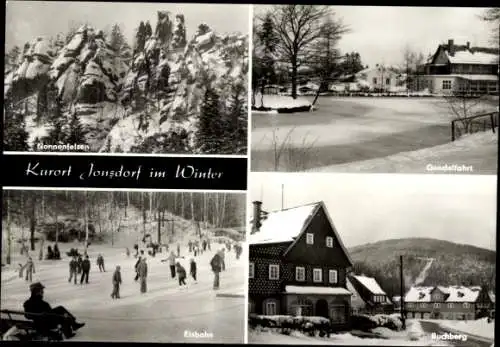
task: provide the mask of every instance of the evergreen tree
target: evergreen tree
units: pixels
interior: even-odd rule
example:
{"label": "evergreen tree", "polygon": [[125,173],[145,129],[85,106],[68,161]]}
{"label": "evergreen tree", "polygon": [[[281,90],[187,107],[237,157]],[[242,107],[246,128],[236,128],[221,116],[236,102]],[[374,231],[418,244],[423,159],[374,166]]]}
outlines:
{"label": "evergreen tree", "polygon": [[208,87],[205,93],[199,118],[198,129],[196,138],[198,139],[200,149],[202,153],[220,153],[220,150],[223,146],[225,140],[223,136],[224,132],[223,126],[220,115],[219,106],[219,96],[212,88]]}
{"label": "evergreen tree", "polygon": [[245,94],[246,88],[239,84],[234,87],[233,94],[231,102],[230,115],[227,125],[227,137],[229,146],[224,151],[224,153],[231,154],[246,154],[247,148],[247,125],[248,121]]}
{"label": "evergreen tree", "polygon": [[67,138],[67,142],[69,143],[80,144],[84,144],[86,143],[85,136],[85,132],[83,128],[79,118],[77,112],[73,112],[73,113],[70,120],[69,127],[69,133]]}
{"label": "evergreen tree", "polygon": [[145,46],[146,36],[146,31],[145,33],[146,28],[144,23],[145,22],[141,21],[137,30],[136,35],[136,51],[141,51],[143,50]]}
{"label": "evergreen tree", "polygon": [[269,12],[265,17],[261,26],[258,28],[257,35],[259,42],[262,46],[262,54],[257,61],[260,65],[259,69],[260,75],[259,77],[261,89],[261,93],[264,94],[264,88],[266,84],[274,82],[275,78],[274,64],[275,64],[274,54],[278,39],[274,26],[272,16]]}
{"label": "evergreen tree", "polygon": [[170,42],[172,38],[173,28],[173,24],[168,17],[169,16],[165,13],[160,15],[155,30],[155,35],[160,42],[160,43],[164,45],[168,45]]}
{"label": "evergreen tree", "polygon": [[153,34],[151,25],[149,21],[147,21],[145,25],[145,36],[146,38],[150,38],[152,35]]}
{"label": "evergreen tree", "polygon": [[21,112],[17,112],[14,107],[9,97],[4,100],[4,151],[26,151],[29,149],[28,140],[29,135],[25,128],[25,123],[24,116]]}
{"label": "evergreen tree", "polygon": [[6,70],[10,70],[14,68],[17,65],[20,54],[21,56],[21,51],[19,47],[20,46],[15,45],[5,56],[5,66]]}
{"label": "evergreen tree", "polygon": [[210,29],[208,25],[204,23],[203,23],[198,26],[198,33],[197,31],[198,36],[204,35],[210,31]]}

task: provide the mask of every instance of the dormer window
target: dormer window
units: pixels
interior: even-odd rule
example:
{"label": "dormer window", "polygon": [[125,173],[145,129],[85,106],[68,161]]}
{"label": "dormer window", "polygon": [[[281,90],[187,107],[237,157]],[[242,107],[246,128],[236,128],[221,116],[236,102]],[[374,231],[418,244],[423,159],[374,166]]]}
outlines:
{"label": "dormer window", "polygon": [[326,239],[326,246],[329,248],[333,248],[333,237],[329,236],[327,236]]}
{"label": "dormer window", "polygon": [[311,245],[314,244],[314,234],[312,233],[307,233],[306,236],[306,243]]}

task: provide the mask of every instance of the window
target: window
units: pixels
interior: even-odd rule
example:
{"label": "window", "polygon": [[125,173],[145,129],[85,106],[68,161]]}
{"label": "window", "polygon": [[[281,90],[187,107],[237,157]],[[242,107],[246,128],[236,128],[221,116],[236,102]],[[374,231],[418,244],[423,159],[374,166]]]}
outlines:
{"label": "window", "polygon": [[338,281],[338,275],[337,270],[331,270],[333,269],[329,270],[329,283],[337,283]]}
{"label": "window", "polygon": [[373,78],[373,84],[376,85],[377,83],[377,78]]}
{"label": "window", "polygon": [[274,300],[272,301],[267,301],[265,305],[265,315],[276,315],[277,313],[277,305],[275,301]]}
{"label": "window", "polygon": [[428,307],[427,306],[427,304],[425,303],[421,303],[421,307],[424,308]]}
{"label": "window", "polygon": [[471,306],[470,305],[469,303],[463,303],[463,307],[467,309]]}
{"label": "window", "polygon": [[390,85],[390,78],[386,78],[386,85]]}
{"label": "window", "polygon": [[326,246],[329,248],[333,248],[333,237],[327,236],[326,239]]}
{"label": "window", "polygon": [[255,273],[254,266],[255,266],[253,262],[250,262],[249,267],[249,278],[254,278],[254,271]]}
{"label": "window", "polygon": [[305,268],[303,267],[296,267],[296,280],[299,281],[305,281]]}
{"label": "window", "polygon": [[309,244],[314,244],[314,234],[310,233],[307,233],[306,236],[306,243]]}
{"label": "window", "polygon": [[434,308],[440,308],[440,303],[434,303]]}
{"label": "window", "polygon": [[279,278],[279,265],[271,264],[269,266],[269,279],[272,280],[278,280]]}
{"label": "window", "polygon": [[412,308],[413,306],[413,304],[411,303],[407,303],[407,305],[405,305],[409,308]]}
{"label": "window", "polygon": [[448,308],[453,308],[454,307],[453,303],[448,303]]}
{"label": "window", "polygon": [[322,269],[315,268],[314,270],[313,268],[313,282],[322,282]]}
{"label": "window", "polygon": [[443,80],[442,83],[442,89],[445,90],[450,90],[452,89],[452,85],[451,80]]}

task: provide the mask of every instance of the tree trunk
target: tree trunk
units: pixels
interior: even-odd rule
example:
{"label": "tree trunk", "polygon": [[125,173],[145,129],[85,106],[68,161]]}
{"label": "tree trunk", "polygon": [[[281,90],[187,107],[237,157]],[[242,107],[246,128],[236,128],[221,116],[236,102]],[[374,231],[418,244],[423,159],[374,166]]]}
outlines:
{"label": "tree trunk", "polygon": [[184,194],[185,193],[181,192],[181,203],[182,207],[181,214],[182,218],[185,218],[185,205]]}
{"label": "tree trunk", "polygon": [[10,195],[8,190],[6,191],[7,209],[7,251],[6,262],[7,264],[11,264],[11,250],[12,244],[11,225],[11,217],[10,208],[11,202],[9,198]]}
{"label": "tree trunk", "polygon": [[149,214],[151,221],[153,218],[153,192],[149,192]]}
{"label": "tree trunk", "polygon": [[84,200],[84,214],[85,234],[85,244],[84,248],[85,252],[87,252],[88,246],[89,226],[88,219],[88,193],[89,192],[85,191]]}
{"label": "tree trunk", "polygon": [[191,210],[191,219],[194,223],[195,219],[194,210],[194,196],[192,191],[190,194],[190,198],[191,202],[190,200]]}
{"label": "tree trunk", "polygon": [[36,198],[33,193],[31,204],[30,217],[30,241],[31,251],[35,251],[35,238],[36,218]]}
{"label": "tree trunk", "polygon": [[158,244],[161,244],[161,224],[162,218],[160,210],[160,208],[158,205],[157,212],[157,236]]}
{"label": "tree trunk", "polygon": [[130,196],[128,190],[126,193],[126,206],[124,212],[126,218],[127,216],[127,210],[130,204]]}
{"label": "tree trunk", "polygon": [[147,234],[146,233],[146,221],[147,217],[146,212],[144,198],[144,192],[141,192],[141,200],[143,220],[143,235]]}
{"label": "tree trunk", "polygon": [[222,196],[221,213],[221,218],[219,227],[223,227],[224,225],[225,216],[226,202],[226,193],[221,193],[223,194]]}
{"label": "tree trunk", "polygon": [[294,50],[294,53],[291,58],[292,70],[291,78],[292,88],[292,98],[295,99],[297,98],[297,81],[298,67],[297,54],[297,50]]}
{"label": "tree trunk", "polygon": [[55,220],[56,234],[55,241],[57,245],[59,238],[59,231],[58,218],[58,214],[57,197],[55,200]]}

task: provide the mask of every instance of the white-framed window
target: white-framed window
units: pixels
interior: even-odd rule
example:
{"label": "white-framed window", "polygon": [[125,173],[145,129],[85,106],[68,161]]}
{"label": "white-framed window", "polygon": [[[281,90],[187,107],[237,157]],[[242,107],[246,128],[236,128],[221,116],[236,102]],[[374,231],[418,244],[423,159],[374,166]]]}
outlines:
{"label": "white-framed window", "polygon": [[269,279],[272,280],[278,280],[279,278],[279,265],[275,264],[270,264],[269,267]]}
{"label": "white-framed window", "polygon": [[420,305],[422,308],[426,308],[427,307],[427,303],[421,303],[421,305]]}
{"label": "white-framed window", "polygon": [[463,307],[467,309],[471,306],[470,305],[469,303],[463,303]]}
{"label": "white-framed window", "polygon": [[272,300],[268,300],[265,305],[265,315],[276,315],[277,313],[277,306],[276,301]]}
{"label": "white-framed window", "polygon": [[412,308],[413,307],[413,303],[408,303],[405,305],[409,308]]}
{"label": "white-framed window", "polygon": [[447,307],[448,305],[448,308],[453,308],[454,306],[454,304],[452,303],[448,303]]}
{"label": "white-framed window", "polygon": [[452,88],[452,81],[450,80],[443,80],[442,83],[442,89],[445,90],[451,90]]}
{"label": "white-framed window", "polygon": [[337,283],[338,281],[338,274],[337,270],[331,269],[329,271],[329,283]]}
{"label": "white-framed window", "polygon": [[326,239],[326,246],[329,248],[333,248],[333,237],[329,236],[327,236]]}
{"label": "white-framed window", "polygon": [[440,308],[440,303],[434,303],[434,308]]}
{"label": "white-framed window", "polygon": [[377,83],[377,79],[375,76],[373,79],[373,84],[376,85]]}
{"label": "white-framed window", "polygon": [[386,85],[390,85],[390,78],[386,78]]}
{"label": "white-framed window", "polygon": [[255,272],[255,266],[253,262],[250,262],[249,265],[249,278],[254,278]]}
{"label": "white-framed window", "polygon": [[322,282],[322,269],[320,268],[314,268],[313,271],[313,282],[319,283]]}
{"label": "white-framed window", "polygon": [[306,236],[306,243],[308,244],[312,244],[310,245],[314,244],[314,234],[312,233],[307,233]]}
{"label": "white-framed window", "polygon": [[305,268],[303,267],[296,267],[296,281],[305,281]]}

